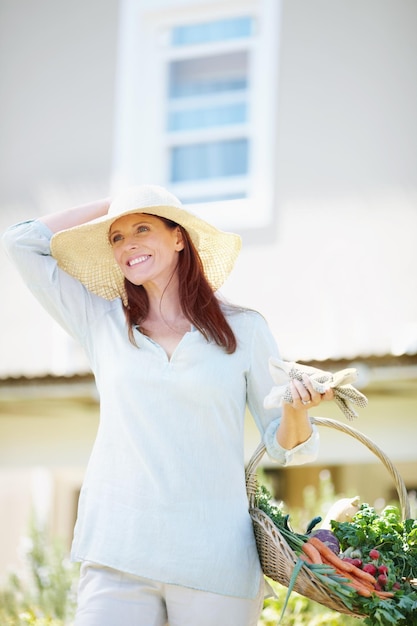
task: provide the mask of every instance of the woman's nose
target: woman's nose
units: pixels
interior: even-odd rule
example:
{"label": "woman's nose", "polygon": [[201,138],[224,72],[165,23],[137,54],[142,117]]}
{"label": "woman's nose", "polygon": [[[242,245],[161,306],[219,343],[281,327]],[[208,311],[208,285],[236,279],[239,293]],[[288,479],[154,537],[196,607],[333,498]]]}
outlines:
{"label": "woman's nose", "polygon": [[132,249],[137,247],[137,243],[136,239],[132,236],[128,236],[130,237],[126,237],[124,243],[125,247],[129,249]]}

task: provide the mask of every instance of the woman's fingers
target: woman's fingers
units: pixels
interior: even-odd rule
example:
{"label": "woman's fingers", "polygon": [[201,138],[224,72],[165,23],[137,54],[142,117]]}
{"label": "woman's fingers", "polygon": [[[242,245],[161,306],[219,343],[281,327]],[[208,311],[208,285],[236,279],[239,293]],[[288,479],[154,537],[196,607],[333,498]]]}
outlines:
{"label": "woman's fingers", "polygon": [[304,408],[312,404],[312,396],[310,390],[300,381],[293,379],[290,383],[291,394],[293,400],[293,404],[295,408]]}
{"label": "woman's fingers", "polygon": [[308,408],[314,406],[318,406],[322,400],[330,400],[334,398],[333,389],[327,389],[325,393],[321,394],[317,391],[314,388],[309,377],[304,373],[302,381],[294,379],[290,382],[290,387],[294,408]]}

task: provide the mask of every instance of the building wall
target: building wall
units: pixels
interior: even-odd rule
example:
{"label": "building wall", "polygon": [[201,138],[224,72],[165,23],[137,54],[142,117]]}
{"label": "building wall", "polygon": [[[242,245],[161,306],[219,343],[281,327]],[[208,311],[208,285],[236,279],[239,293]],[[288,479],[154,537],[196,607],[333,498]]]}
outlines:
{"label": "building wall", "polygon": [[[78,0],[68,3],[51,0],[3,0],[0,9],[0,132],[2,139],[0,143],[0,232],[13,223],[33,218],[108,194],[112,162],[116,60],[119,1]],[[87,371],[86,361],[76,346],[40,307],[22,283],[0,244],[0,281],[6,286],[1,308],[0,343],[0,377]]]}
{"label": "building wall", "polygon": [[74,193],[74,188],[97,186],[107,190],[107,183],[111,168],[113,131],[114,93],[119,2],[115,0],[90,0],[86,2],[79,0],[68,3],[51,0],[3,0],[1,4],[0,35],[2,43],[2,53],[0,57],[0,122],[1,134],[0,157],[2,164],[0,175],[0,206],[21,205],[34,205],[38,212],[47,192],[61,186]]}
{"label": "building wall", "polygon": [[[417,40],[413,32],[417,17],[417,4],[411,1],[368,0],[364,2],[289,0],[282,3],[280,38],[276,148],[276,200],[275,223],[254,242],[248,233],[235,271],[226,285],[227,295],[233,300],[261,310],[270,322],[285,357],[293,359],[324,359],[331,355],[353,358],[357,355],[399,353],[417,332],[417,298],[410,294],[409,286],[417,269],[417,250],[413,242],[417,226],[417,119],[413,112],[417,107],[416,65]],[[412,344],[417,350],[417,337]]]}
{"label": "building wall", "polygon": [[414,113],[417,96],[417,87],[413,77],[417,55],[417,43],[414,33],[417,16],[417,4],[411,0],[366,0],[362,2],[321,0],[288,0],[283,3],[281,53],[277,175],[281,197],[348,198],[380,190],[415,188],[417,165],[417,124]]}

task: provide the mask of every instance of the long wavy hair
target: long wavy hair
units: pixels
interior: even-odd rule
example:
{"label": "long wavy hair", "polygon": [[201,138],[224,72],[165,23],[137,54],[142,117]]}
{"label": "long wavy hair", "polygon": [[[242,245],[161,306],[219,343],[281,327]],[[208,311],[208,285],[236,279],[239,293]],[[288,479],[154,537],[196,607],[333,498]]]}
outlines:
{"label": "long wavy hair", "polygon": [[[178,272],[180,301],[184,315],[207,340],[211,340],[224,349],[230,355],[236,350],[237,344],[236,338],[222,310],[222,305],[205,276],[202,262],[198,252],[186,230],[173,221],[156,216],[171,229],[180,228],[183,237],[184,247],[179,253],[177,270]],[[128,327],[129,339],[136,346],[133,329],[146,319],[149,309],[149,301],[146,291],[142,285],[135,285],[125,278],[125,285],[128,303],[124,308]]]}

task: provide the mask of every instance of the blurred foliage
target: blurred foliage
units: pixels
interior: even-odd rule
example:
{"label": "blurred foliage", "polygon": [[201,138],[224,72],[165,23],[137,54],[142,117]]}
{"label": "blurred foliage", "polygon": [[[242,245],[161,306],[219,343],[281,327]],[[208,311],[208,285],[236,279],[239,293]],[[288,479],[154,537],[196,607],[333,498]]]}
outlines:
{"label": "blurred foliage", "polygon": [[76,598],[76,586],[78,578],[79,567],[69,561],[65,547],[59,540],[50,540],[46,528],[40,527],[33,515],[30,522],[28,537],[22,540],[25,564],[25,572],[20,576],[15,573],[10,574],[5,586],[0,592],[0,626],[63,626],[69,624],[75,612]]}

